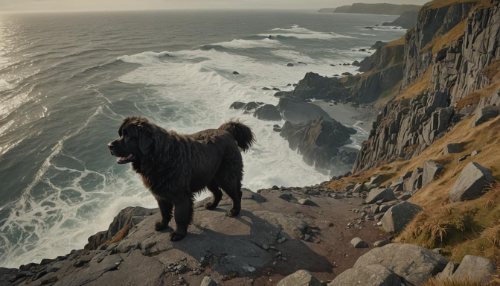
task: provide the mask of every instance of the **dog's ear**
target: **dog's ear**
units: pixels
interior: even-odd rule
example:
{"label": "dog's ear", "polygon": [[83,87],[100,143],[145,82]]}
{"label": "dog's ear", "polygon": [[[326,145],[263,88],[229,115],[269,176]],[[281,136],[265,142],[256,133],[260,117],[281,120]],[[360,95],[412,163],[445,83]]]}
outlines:
{"label": "dog's ear", "polygon": [[151,132],[148,131],[144,126],[140,125],[138,125],[138,127],[139,147],[140,151],[145,155],[149,154],[152,150],[153,145],[154,141]]}

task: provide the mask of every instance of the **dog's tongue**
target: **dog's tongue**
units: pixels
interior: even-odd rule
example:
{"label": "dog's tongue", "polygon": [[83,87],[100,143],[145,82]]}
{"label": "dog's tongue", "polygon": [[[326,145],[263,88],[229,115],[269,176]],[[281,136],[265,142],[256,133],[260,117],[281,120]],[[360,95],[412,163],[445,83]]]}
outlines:
{"label": "dog's tongue", "polygon": [[131,154],[126,157],[120,157],[117,159],[117,163],[120,164],[125,164],[130,162],[133,158],[133,154]]}

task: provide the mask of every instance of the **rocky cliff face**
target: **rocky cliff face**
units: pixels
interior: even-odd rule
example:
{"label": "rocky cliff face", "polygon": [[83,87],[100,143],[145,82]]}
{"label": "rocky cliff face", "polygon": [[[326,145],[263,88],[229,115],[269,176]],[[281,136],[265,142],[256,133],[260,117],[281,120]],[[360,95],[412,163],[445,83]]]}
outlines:
{"label": "rocky cliff face", "polygon": [[433,9],[426,5],[419,13],[417,24],[415,28],[408,31],[405,37],[405,55],[404,53],[403,80],[400,89],[402,91],[417,79],[423,75],[429,66],[433,57],[432,52],[427,46],[431,41],[445,34],[458,24],[465,18],[472,7],[474,3],[472,1],[467,3],[459,3]]}
{"label": "rocky cliff face", "polygon": [[[483,1],[479,3],[461,3],[443,7],[424,7],[420,13],[416,28],[408,32],[405,38],[405,49],[403,69],[403,77],[400,89],[401,94],[389,103],[377,118],[368,140],[364,143],[352,171],[358,172],[380,164],[392,161],[399,157],[409,158],[419,154],[455,122],[460,120],[462,116],[474,113],[476,109],[495,104],[499,102],[498,70],[500,31],[500,1]],[[466,102],[461,101],[470,97],[472,92],[474,97]]]}

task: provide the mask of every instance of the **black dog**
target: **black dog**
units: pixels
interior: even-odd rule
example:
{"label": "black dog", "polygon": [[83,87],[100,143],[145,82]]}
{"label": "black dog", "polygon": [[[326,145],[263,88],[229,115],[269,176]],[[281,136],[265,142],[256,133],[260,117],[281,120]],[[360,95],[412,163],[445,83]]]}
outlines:
{"label": "black dog", "polygon": [[213,200],[204,206],[208,209],[215,209],[222,198],[221,188],[233,200],[232,208],[228,212],[228,216],[237,216],[241,209],[241,182],[243,174],[243,165],[240,150],[247,151],[254,141],[254,136],[250,129],[242,123],[233,121],[225,123],[217,129],[211,129],[188,135],[182,135],[162,128],[141,117],[127,117],[119,128],[119,138],[108,144],[111,154],[117,157],[117,164],[132,163],[132,167],[141,177],[145,186],[150,190],[158,202],[162,218],[155,226],[156,231],[166,229],[172,217],[172,210],[175,206],[174,213],[176,228],[169,237],[173,241],[181,240],[187,233],[187,229],[192,220],[193,212],[193,200],[194,194],[201,191],[206,187],[213,193]]}

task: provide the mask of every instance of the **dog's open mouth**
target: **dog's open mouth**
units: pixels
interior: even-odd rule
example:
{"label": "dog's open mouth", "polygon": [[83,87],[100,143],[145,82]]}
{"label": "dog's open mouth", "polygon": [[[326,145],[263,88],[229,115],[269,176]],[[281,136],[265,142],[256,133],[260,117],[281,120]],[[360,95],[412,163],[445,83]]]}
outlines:
{"label": "dog's open mouth", "polygon": [[136,157],[132,154],[131,154],[126,157],[120,157],[117,159],[117,163],[120,164],[124,164],[132,162],[135,158]]}

